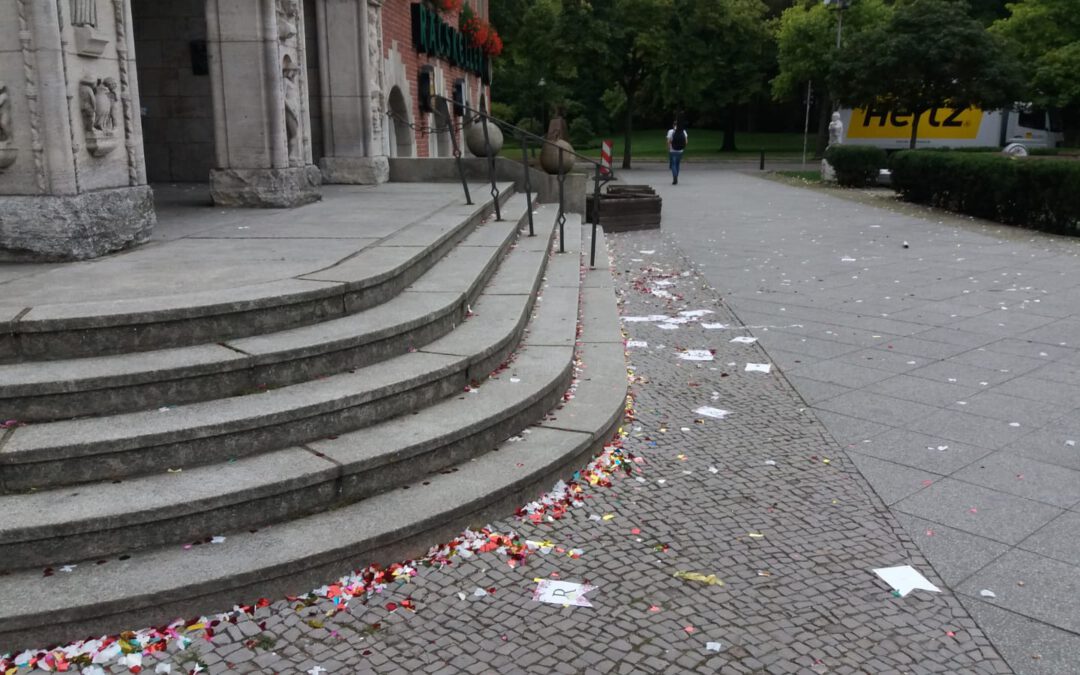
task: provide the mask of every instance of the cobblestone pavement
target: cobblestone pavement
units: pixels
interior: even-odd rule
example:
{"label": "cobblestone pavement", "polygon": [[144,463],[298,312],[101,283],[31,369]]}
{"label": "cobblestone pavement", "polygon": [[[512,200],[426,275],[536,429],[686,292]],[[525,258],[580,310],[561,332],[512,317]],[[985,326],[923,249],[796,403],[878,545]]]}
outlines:
{"label": "cobblestone pavement", "polygon": [[1074,675],[1080,671],[1080,445],[1080,240],[974,220],[895,201],[891,192],[800,188],[746,174],[692,166],[674,187],[664,172],[636,172],[625,180],[655,184],[664,198],[664,228],[759,340],[762,346],[874,488],[1015,671],[1027,675]]}
{"label": "cobblestone pavement", "polygon": [[[173,664],[204,664],[210,672],[411,673],[1004,673],[1010,671],[953,594],[918,591],[899,598],[870,569],[911,563],[937,585],[944,585],[853,464],[779,373],[744,372],[744,363],[768,362],[759,345],[730,342],[745,330],[707,328],[702,324],[738,323],[702,278],[689,271],[670,241],[655,233],[611,236],[625,317],[704,309],[713,312],[665,331],[655,322],[626,323],[629,337],[649,346],[629,348],[637,419],[627,423],[626,447],[641,458],[632,476],[618,478],[610,488],[590,488],[585,506],[570,510],[564,519],[536,524],[511,518],[492,526],[561,547],[513,569],[497,552],[480,554],[443,569],[422,569],[412,581],[323,622],[324,607],[293,608],[283,600],[220,632],[212,643],[197,641],[185,652],[166,656]],[[536,578],[591,583],[591,608],[544,604],[531,600]],[[682,360],[681,349],[715,350],[714,361]],[[727,409],[731,415],[719,420],[694,411],[704,406]],[[416,611],[386,608],[411,597]],[[677,572],[699,573],[698,581],[674,577]]]}

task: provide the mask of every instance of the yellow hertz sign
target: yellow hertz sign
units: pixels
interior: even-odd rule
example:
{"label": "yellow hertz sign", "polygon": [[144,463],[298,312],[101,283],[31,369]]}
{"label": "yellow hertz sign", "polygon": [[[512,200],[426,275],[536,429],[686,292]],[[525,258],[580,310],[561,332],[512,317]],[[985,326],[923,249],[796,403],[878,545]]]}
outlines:
{"label": "yellow hertz sign", "polygon": [[[976,139],[984,112],[976,108],[956,109],[936,108],[925,112],[919,117],[918,134],[919,139]],[[913,115],[888,111],[860,109],[853,110],[848,133],[849,138],[881,139],[910,138]]]}

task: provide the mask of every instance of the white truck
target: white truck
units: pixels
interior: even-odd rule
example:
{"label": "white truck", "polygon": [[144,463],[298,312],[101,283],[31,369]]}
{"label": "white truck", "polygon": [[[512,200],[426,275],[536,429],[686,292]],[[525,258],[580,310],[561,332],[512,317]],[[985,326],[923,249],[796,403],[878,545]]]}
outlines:
{"label": "white truck", "polygon": [[[1022,146],[1024,151],[1034,148],[1052,148],[1061,146],[1065,140],[1059,114],[1024,106],[1018,106],[1013,109],[986,111],[975,108],[960,109],[936,108],[925,112],[920,116],[916,144],[917,148],[1009,147]],[[893,111],[856,108],[840,110],[845,131],[844,143],[854,145],[868,145],[890,150],[908,149],[910,142],[912,115]]]}

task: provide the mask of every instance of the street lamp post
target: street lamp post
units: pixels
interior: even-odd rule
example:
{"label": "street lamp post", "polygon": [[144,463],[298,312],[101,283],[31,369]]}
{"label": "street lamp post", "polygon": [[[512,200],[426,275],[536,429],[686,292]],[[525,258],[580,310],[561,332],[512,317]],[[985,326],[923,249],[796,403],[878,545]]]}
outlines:
{"label": "street lamp post", "polygon": [[[850,7],[852,0],[823,0],[825,7],[835,7],[837,11],[837,18],[836,48],[838,52],[841,46],[843,9],[844,10]],[[833,107],[834,111],[839,109],[839,103],[834,100]]]}

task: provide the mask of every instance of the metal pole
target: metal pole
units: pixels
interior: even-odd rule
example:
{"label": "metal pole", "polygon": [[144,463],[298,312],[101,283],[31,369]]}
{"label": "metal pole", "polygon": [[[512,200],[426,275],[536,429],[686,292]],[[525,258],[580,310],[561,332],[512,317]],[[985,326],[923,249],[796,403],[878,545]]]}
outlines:
{"label": "metal pole", "polygon": [[531,187],[530,168],[528,160],[528,146],[527,137],[521,134],[522,150],[522,159],[524,170],[524,184],[527,201],[527,208],[529,227],[529,236],[535,236],[534,229],[534,222],[531,193]]}
{"label": "metal pole", "polygon": [[597,230],[600,223],[601,196],[600,192],[601,174],[601,166],[597,165],[595,169],[594,186],[594,197],[592,227],[592,237],[590,255],[590,269],[595,269]]}
{"label": "metal pole", "polygon": [[453,147],[453,152],[465,195],[467,205],[473,204],[465,174],[457,134],[450,119],[446,119],[451,128],[451,136]]}
{"label": "metal pole", "polygon": [[557,218],[560,234],[560,253],[565,253],[565,223],[564,198],[564,179],[565,181],[563,162],[563,147],[558,145],[559,150],[558,157],[558,177],[559,209]]}
{"label": "metal pole", "polygon": [[802,168],[805,169],[807,154],[807,150],[809,127],[809,122],[812,92],[812,79],[808,84],[806,102],[804,129],[804,137],[802,157]]}
{"label": "metal pole", "polygon": [[499,201],[499,191],[497,187],[495,175],[495,163],[494,152],[490,142],[487,118],[482,112],[481,122],[483,129],[485,144],[485,151],[488,161],[489,175],[491,186],[491,195],[493,199],[496,221],[501,221],[501,207]]}
{"label": "metal pole", "polygon": [[760,150],[759,165],[759,170],[765,170],[765,153],[764,149]]}

